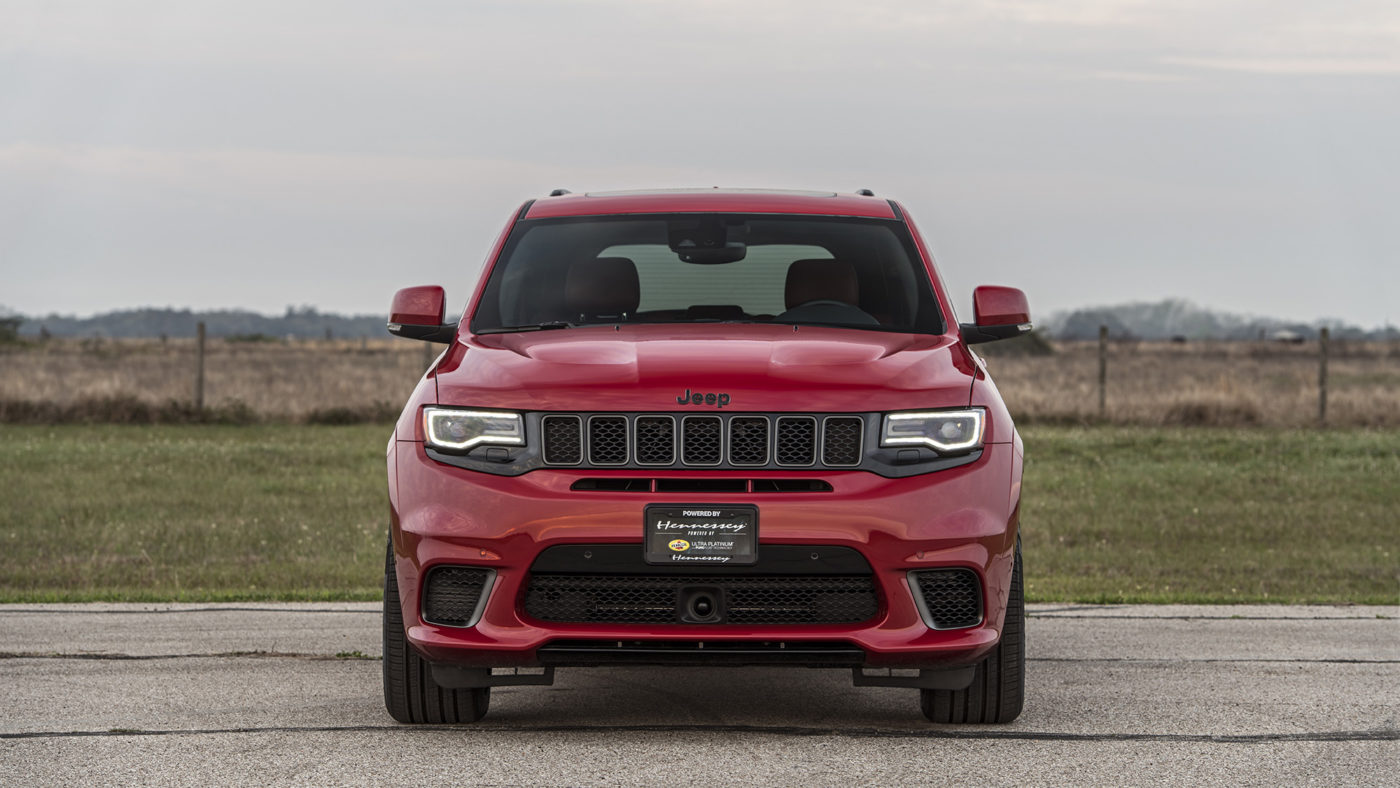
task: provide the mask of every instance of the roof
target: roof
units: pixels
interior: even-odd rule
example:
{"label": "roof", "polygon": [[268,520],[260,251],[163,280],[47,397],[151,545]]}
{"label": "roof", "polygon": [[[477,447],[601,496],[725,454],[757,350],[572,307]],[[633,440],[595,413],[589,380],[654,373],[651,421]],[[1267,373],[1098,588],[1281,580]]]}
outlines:
{"label": "roof", "polygon": [[892,219],[897,217],[889,201],[879,197],[821,192],[715,188],[711,189],[681,189],[646,191],[602,192],[545,197],[534,201],[526,215],[527,219],[596,215],[689,212],[727,212],[832,215]]}

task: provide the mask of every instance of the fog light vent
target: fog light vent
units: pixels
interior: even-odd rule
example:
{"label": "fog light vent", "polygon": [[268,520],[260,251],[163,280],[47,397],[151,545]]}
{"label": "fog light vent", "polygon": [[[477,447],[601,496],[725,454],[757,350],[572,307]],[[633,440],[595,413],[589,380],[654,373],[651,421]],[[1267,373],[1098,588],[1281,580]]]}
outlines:
{"label": "fog light vent", "polygon": [[479,617],[494,574],[494,570],[456,566],[440,566],[430,570],[424,588],[422,615],[424,622],[445,626],[462,627],[474,626]]}
{"label": "fog light vent", "polygon": [[983,610],[981,587],[977,574],[971,570],[963,568],[920,570],[909,572],[909,580],[916,603],[926,624],[933,629],[942,630],[972,627],[981,623]]}

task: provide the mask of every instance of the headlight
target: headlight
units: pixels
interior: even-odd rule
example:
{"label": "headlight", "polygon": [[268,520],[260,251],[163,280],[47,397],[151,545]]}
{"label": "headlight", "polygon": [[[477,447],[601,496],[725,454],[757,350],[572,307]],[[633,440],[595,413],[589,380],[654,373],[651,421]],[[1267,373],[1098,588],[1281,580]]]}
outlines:
{"label": "headlight", "polygon": [[479,445],[508,445],[521,446],[525,444],[522,419],[518,413],[463,410],[430,407],[424,410],[424,421],[426,441],[429,446],[456,451],[464,451]]}
{"label": "headlight", "polygon": [[887,414],[884,418],[881,441],[883,447],[909,446],[926,446],[944,454],[963,453],[982,446],[985,411],[979,408],[966,410]]}

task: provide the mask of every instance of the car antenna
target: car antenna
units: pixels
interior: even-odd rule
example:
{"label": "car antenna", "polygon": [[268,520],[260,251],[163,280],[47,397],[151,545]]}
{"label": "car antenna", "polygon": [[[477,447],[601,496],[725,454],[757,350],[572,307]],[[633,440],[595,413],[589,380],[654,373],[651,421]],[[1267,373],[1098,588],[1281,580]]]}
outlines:
{"label": "car antenna", "polygon": [[556,188],[549,193],[549,197],[554,197],[567,195],[572,193],[570,190],[562,188]]}
{"label": "car antenna", "polygon": [[867,188],[858,189],[855,193],[861,196],[874,196],[874,192]]}

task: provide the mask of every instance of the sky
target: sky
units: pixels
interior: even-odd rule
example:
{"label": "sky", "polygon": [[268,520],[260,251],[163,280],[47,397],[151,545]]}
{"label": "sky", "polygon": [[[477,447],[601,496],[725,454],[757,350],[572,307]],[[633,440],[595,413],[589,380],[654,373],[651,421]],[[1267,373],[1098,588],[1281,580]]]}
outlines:
{"label": "sky", "polygon": [[382,313],[399,286],[442,284],[455,310],[465,302],[496,236],[522,202],[561,187],[575,191],[716,185],[874,192],[899,200],[919,224],[964,315],[976,284],[1018,285],[1039,314],[1085,306],[1179,298],[1226,311],[1310,321],[1326,317],[1371,327],[1400,321],[1400,3],[1339,0],[1022,1],[624,0],[387,3],[350,0],[122,1],[0,0],[0,306],[26,314],[86,314],[132,307],[246,308],[280,314],[291,304],[349,313]]}

